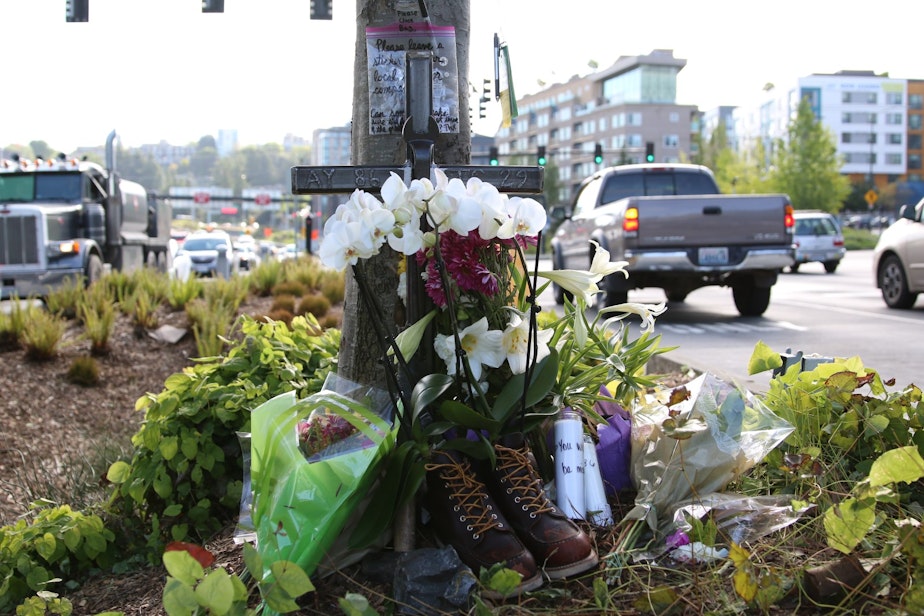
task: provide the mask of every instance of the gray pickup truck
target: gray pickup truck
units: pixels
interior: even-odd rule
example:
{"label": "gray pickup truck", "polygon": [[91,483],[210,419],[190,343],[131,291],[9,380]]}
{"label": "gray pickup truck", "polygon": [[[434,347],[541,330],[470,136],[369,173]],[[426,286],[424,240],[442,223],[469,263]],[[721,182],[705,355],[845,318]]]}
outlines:
{"label": "gray pickup truck", "polygon": [[[626,302],[629,289],[652,287],[663,289],[669,302],[682,302],[691,291],[706,286],[726,286],[731,288],[736,307],[742,316],[762,316],[769,304],[771,287],[776,283],[779,271],[794,264],[793,239],[793,210],[789,198],[784,194],[721,195],[712,173],[707,167],[685,164],[640,164],[611,167],[601,170],[581,183],[569,213],[558,228],[551,242],[554,269],[586,269],[592,261],[595,248],[591,240],[608,250],[613,261],[627,261],[628,278],[616,273],[600,282],[602,302],[608,305]],[[566,296],[563,289],[555,287],[556,300],[561,304]]]}

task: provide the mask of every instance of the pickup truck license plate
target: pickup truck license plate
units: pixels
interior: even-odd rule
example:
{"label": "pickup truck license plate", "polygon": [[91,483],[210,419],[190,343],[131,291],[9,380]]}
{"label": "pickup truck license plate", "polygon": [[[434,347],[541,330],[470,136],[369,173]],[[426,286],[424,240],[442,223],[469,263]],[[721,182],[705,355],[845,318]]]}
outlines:
{"label": "pickup truck license plate", "polygon": [[698,259],[700,265],[727,265],[729,260],[727,247],[706,247],[698,249]]}

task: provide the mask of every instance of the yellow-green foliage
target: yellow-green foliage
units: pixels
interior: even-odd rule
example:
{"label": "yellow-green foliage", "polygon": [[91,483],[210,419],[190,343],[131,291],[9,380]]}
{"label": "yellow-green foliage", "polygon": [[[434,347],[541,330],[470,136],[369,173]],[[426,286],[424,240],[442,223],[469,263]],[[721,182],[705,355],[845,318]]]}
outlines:
{"label": "yellow-green foliage", "polygon": [[75,357],[67,373],[67,380],[72,383],[85,387],[90,387],[98,384],[99,380],[99,368],[98,363],[95,358],[88,356]]}
{"label": "yellow-green foliage", "polygon": [[84,325],[85,335],[91,342],[91,354],[96,355],[102,355],[108,353],[109,347],[109,339],[112,333],[116,320],[116,310],[106,287],[99,284],[94,284],[87,291],[85,296],[78,305],[78,314]]}
{"label": "yellow-green foliage", "polygon": [[144,286],[139,286],[123,301],[123,311],[127,314],[132,317],[134,323],[137,328],[150,329],[156,328],[158,324],[158,319],[156,313],[158,304]]}
{"label": "yellow-green foliage", "polygon": [[77,315],[78,306],[85,292],[85,282],[82,276],[68,277],[63,283],[56,288],[50,291],[45,298],[45,303],[48,310],[52,313],[68,319],[75,318]]}
{"label": "yellow-green foliage", "polygon": [[295,315],[296,301],[295,296],[288,294],[279,294],[274,296],[270,311],[280,310],[284,310]]}
{"label": "yellow-green foliage", "polygon": [[272,296],[287,295],[301,297],[305,295],[308,291],[308,289],[304,283],[296,280],[283,280],[272,288]]}
{"label": "yellow-green foliage", "polygon": [[343,273],[328,269],[325,269],[319,278],[319,288],[321,292],[330,302],[333,305],[339,304],[343,302],[345,294],[345,277]]}
{"label": "yellow-green foliage", "polygon": [[154,305],[158,305],[164,302],[168,294],[169,282],[167,275],[149,267],[143,267],[132,272],[131,277],[132,291],[144,290],[150,298]]}
{"label": "yellow-green foliage", "polygon": [[282,262],[274,259],[267,259],[251,272],[249,277],[250,286],[254,293],[264,297],[270,295],[273,287],[283,280],[284,267]]}
{"label": "yellow-green foliage", "polygon": [[331,302],[323,295],[319,293],[312,293],[303,297],[299,303],[297,313],[302,314],[310,313],[316,317],[320,318],[327,314],[331,307]]}
{"label": "yellow-green foliage", "polygon": [[4,311],[0,311],[0,350],[13,350],[19,348],[22,337],[25,327],[25,323],[32,311],[37,309],[32,304],[32,299],[21,302],[17,295],[13,295],[9,303],[10,309],[8,313]]}
{"label": "yellow-green foliage", "polygon": [[63,319],[44,310],[33,309],[29,311],[29,316],[25,323],[22,335],[22,341],[26,351],[26,358],[35,361],[43,361],[52,359],[57,355],[58,345],[66,329],[66,323]]}
{"label": "yellow-green foliage", "polygon": [[175,310],[181,310],[192,300],[202,296],[204,290],[204,286],[201,280],[194,276],[189,276],[185,281],[178,279],[173,279],[169,281],[169,285],[167,290],[166,301],[171,308]]}

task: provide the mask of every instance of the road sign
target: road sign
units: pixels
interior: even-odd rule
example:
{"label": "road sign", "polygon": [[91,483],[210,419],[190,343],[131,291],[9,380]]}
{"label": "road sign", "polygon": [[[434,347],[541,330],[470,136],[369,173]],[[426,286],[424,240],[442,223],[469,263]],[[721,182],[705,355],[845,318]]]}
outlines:
{"label": "road sign", "polygon": [[237,207],[227,206],[220,209],[221,214],[226,215],[236,215],[239,211]]}
{"label": "road sign", "polygon": [[878,198],[878,194],[874,190],[870,189],[865,195],[865,200],[871,209],[876,202]]}
{"label": "road sign", "polygon": [[210,194],[206,192],[196,192],[193,196],[194,203],[200,204],[204,204],[209,203],[210,199]]}
{"label": "road sign", "polygon": [[271,201],[270,195],[265,193],[255,195],[254,200],[255,204],[263,206],[269,205]]}
{"label": "road sign", "polygon": [[[391,173],[395,173],[404,179],[406,183],[410,183],[410,168],[403,166],[339,166],[321,167],[297,166],[292,168],[292,194],[320,194],[351,193],[358,188],[370,192],[378,192]],[[505,167],[493,166],[448,166],[440,168],[450,178],[458,178],[465,182],[471,177],[477,177],[494,185],[501,193],[541,193],[543,185],[543,171],[542,167],[518,166]]]}

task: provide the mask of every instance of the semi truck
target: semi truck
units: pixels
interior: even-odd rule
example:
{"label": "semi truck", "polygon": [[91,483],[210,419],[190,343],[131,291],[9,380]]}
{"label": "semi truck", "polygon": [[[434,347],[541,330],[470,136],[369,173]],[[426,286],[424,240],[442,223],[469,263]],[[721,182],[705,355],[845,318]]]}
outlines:
{"label": "semi truck", "polygon": [[108,269],[128,272],[147,265],[167,270],[171,256],[169,248],[172,209],[168,201],[150,199],[141,184],[121,178],[116,167],[116,132],[112,131],[106,141],[105,166],[60,155],[51,160],[18,158],[0,161],[0,281],[2,285],[2,299],[19,298],[41,298],[70,279],[81,279],[87,286],[98,280]]}

